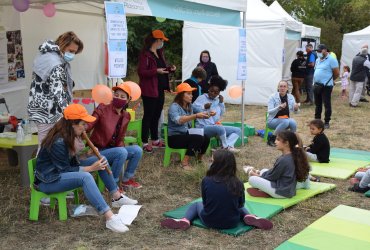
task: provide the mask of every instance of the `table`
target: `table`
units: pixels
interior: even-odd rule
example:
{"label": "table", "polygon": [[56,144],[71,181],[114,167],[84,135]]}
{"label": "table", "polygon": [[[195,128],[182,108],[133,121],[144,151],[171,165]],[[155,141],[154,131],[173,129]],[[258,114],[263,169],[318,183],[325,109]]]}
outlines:
{"label": "table", "polygon": [[21,186],[26,187],[30,185],[29,181],[28,168],[28,160],[32,158],[32,154],[37,150],[38,146],[38,136],[36,135],[32,135],[32,140],[30,141],[26,141],[20,144],[16,144],[16,139],[6,138],[0,138],[0,148],[11,149],[12,149],[17,152],[18,162],[18,164],[20,168],[21,182]]}

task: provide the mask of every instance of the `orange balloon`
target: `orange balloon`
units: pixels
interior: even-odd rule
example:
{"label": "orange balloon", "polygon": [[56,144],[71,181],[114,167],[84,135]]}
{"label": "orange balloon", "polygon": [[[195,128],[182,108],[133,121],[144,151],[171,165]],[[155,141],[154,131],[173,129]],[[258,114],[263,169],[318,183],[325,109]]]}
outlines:
{"label": "orange balloon", "polygon": [[135,101],[139,99],[141,95],[141,91],[140,86],[136,83],[131,81],[127,81],[123,83],[126,84],[130,87],[131,91],[131,99],[132,97],[131,101]]}
{"label": "orange balloon", "polygon": [[99,103],[108,104],[112,101],[113,97],[113,94],[111,89],[105,85],[99,84],[100,85],[96,85],[92,90],[92,98],[95,102]]}
{"label": "orange balloon", "polygon": [[228,91],[230,97],[234,99],[238,98],[242,96],[242,87],[238,85],[233,85],[235,86],[231,86],[229,89],[229,93]]}

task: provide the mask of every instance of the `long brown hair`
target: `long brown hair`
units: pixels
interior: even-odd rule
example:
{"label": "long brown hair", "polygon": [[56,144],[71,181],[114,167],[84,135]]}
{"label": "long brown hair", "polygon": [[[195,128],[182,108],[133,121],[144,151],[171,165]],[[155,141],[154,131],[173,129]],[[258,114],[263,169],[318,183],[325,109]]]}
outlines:
{"label": "long brown hair", "polygon": [[44,140],[43,140],[41,144],[41,148],[46,148],[49,150],[51,149],[52,145],[57,138],[62,138],[64,141],[70,152],[70,153],[74,153],[75,151],[75,146],[74,141],[76,136],[73,128],[72,125],[77,124],[79,124],[81,120],[67,120],[63,117],[58,121],[48,133]]}
{"label": "long brown hair", "polygon": [[190,110],[190,106],[188,103],[186,107],[184,107],[184,96],[185,92],[181,92],[177,94],[174,99],[174,102],[178,104],[185,110],[189,112],[192,110]]}
{"label": "long brown hair", "polygon": [[77,36],[74,32],[70,31],[68,32],[66,32],[60,35],[55,42],[58,45],[61,52],[64,52],[65,48],[74,43],[78,46],[78,50],[77,50],[76,54],[78,54],[82,52],[84,46],[83,43]]}
{"label": "long brown hair", "polygon": [[299,139],[296,133],[286,130],[277,133],[277,137],[283,142],[288,142],[291,153],[294,161],[296,177],[297,181],[302,182],[306,180],[308,176],[309,172],[309,165],[307,157],[305,152],[301,146],[299,144]]}

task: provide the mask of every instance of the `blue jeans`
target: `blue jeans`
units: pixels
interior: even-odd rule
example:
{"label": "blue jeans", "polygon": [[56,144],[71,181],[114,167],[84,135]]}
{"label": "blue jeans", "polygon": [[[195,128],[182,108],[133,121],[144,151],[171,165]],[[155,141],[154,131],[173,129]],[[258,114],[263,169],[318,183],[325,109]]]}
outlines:
{"label": "blue jeans", "polygon": [[304,81],[305,83],[305,88],[307,96],[306,100],[312,102],[314,101],[313,83],[313,74],[307,74],[305,77]]}
{"label": "blue jeans", "polygon": [[290,118],[285,119],[279,118],[275,118],[268,122],[268,127],[275,130],[275,134],[280,131],[290,129],[290,131],[295,132],[296,132],[297,126],[296,122],[294,119]]}
{"label": "blue jeans", "polygon": [[224,148],[229,147],[227,146],[233,147],[238,139],[241,135],[241,129],[237,127],[228,126],[216,125],[207,125],[203,127],[205,136],[210,137],[208,138],[215,137],[219,137],[221,141]]}
{"label": "blue jeans", "polygon": [[[47,183],[41,182],[38,186],[39,190],[47,194],[52,193],[62,192],[82,187],[83,190],[86,197],[90,203],[99,213],[99,214],[103,214],[110,210],[110,208],[102,196],[97,186],[93,177],[90,173],[86,172],[67,172],[60,174],[60,179],[56,181],[51,183]],[[105,175],[100,175],[102,178],[106,186],[109,184],[111,184],[107,186],[113,187],[114,183],[112,175],[108,175],[105,171],[100,171],[98,172],[105,172]],[[118,190],[116,185],[114,191],[111,188],[109,192],[113,193]]]}
{"label": "blue jeans", "polygon": [[[194,202],[187,210],[184,217],[191,222],[197,218],[199,218],[204,225],[206,225],[201,217],[201,213],[203,209],[203,202],[199,201],[200,202]],[[248,210],[244,207],[243,207],[239,209],[240,217],[242,220],[245,216],[245,215],[249,214]]]}
{"label": "blue jeans", "polygon": [[126,154],[125,161],[128,160],[128,162],[125,170],[123,174],[122,175],[122,181],[127,181],[132,178],[135,174],[135,172],[142,157],[142,148],[137,145],[130,145],[132,146],[128,146],[124,147]]}

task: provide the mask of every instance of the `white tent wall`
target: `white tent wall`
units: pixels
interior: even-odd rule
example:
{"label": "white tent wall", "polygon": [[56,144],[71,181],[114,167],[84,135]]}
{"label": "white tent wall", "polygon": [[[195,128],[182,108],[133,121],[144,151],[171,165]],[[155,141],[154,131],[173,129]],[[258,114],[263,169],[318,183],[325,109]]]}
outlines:
{"label": "white tent wall", "polygon": [[[284,26],[275,23],[251,22],[247,22],[247,78],[245,88],[245,104],[262,105],[266,105],[269,97],[276,89],[277,83],[281,79],[282,65],[282,51],[284,39]],[[212,61],[216,63],[220,75],[229,81],[227,90],[222,93],[225,98],[225,102],[235,104],[241,104],[241,98],[235,99],[230,98],[227,91],[233,85],[241,85],[241,81],[236,80],[237,73],[238,47],[234,44],[238,44],[239,36],[238,28],[203,24],[187,22],[184,22],[183,35],[183,63],[182,67],[183,75],[183,80],[190,77],[192,71],[199,62],[200,52],[205,49],[210,51]]]}
{"label": "white tent wall", "polygon": [[[28,94],[31,81],[33,60],[37,53],[39,45],[44,41],[48,39],[54,40],[62,33],[66,31],[74,31],[81,39],[84,43],[84,49],[82,53],[76,57],[72,63],[72,74],[76,85],[74,89],[87,89],[91,88],[98,83],[104,82],[104,34],[105,26],[103,16],[81,14],[66,12],[59,12],[52,18],[45,17],[40,9],[32,9],[20,14],[11,6],[4,6],[2,12],[2,24],[7,31],[12,30],[21,30],[23,51],[25,70],[25,78],[21,78],[16,82],[11,82],[4,86],[0,86],[0,92],[4,96],[12,114],[18,117],[26,117],[26,108],[28,101]],[[79,6],[75,4],[75,11]]]}
{"label": "white tent wall", "polygon": [[352,61],[355,55],[359,53],[361,47],[366,43],[369,47],[370,45],[370,26],[367,27],[361,30],[350,33],[344,34],[342,42],[342,54],[340,62],[341,64],[341,71],[343,70],[343,66],[348,65],[351,69],[352,67]]}
{"label": "white tent wall", "polygon": [[284,42],[284,55],[285,53],[284,60],[282,76],[282,79],[287,81],[291,81],[291,73],[290,68],[291,64],[296,57],[297,48],[300,48],[300,40],[293,40],[285,39]]}

